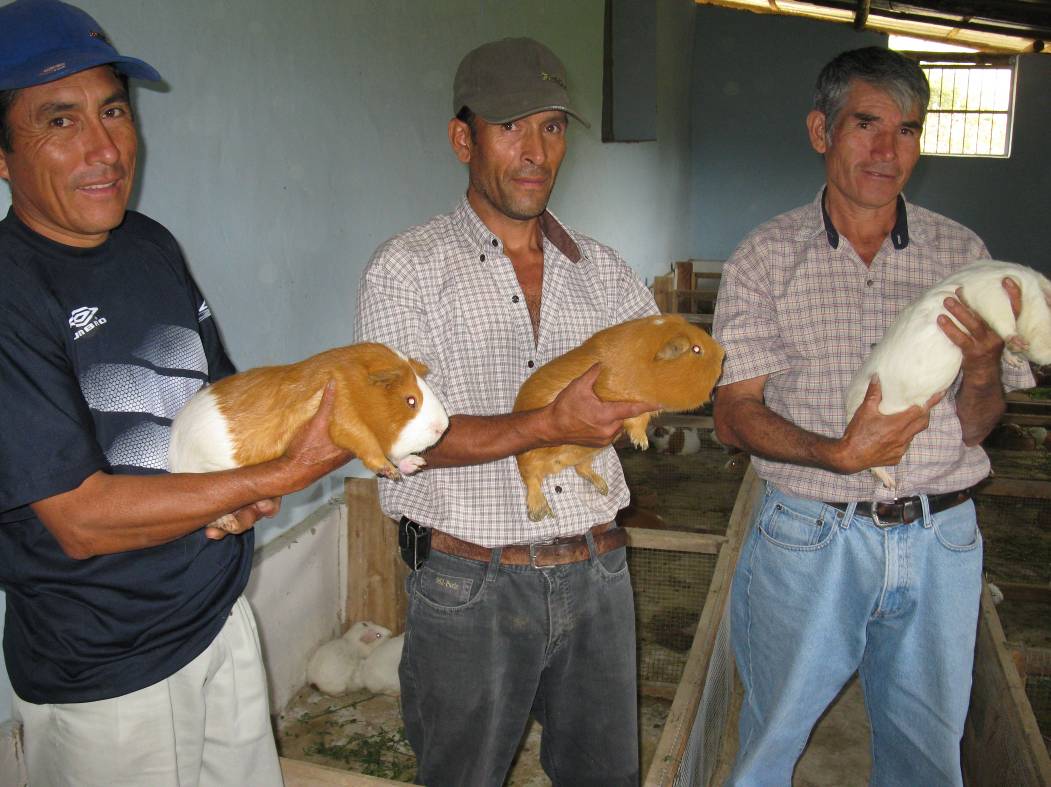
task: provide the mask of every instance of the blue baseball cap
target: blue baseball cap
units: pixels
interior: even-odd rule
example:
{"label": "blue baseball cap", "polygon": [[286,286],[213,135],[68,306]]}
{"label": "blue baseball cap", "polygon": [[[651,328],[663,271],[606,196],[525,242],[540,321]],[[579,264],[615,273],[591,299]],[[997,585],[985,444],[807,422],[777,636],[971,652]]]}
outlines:
{"label": "blue baseball cap", "polygon": [[17,0],[0,8],[0,90],[24,88],[57,80],[100,65],[111,64],[129,77],[151,81],[161,81],[161,76],[153,67],[141,60],[120,55],[110,42],[99,24],[83,10],[58,0]]}

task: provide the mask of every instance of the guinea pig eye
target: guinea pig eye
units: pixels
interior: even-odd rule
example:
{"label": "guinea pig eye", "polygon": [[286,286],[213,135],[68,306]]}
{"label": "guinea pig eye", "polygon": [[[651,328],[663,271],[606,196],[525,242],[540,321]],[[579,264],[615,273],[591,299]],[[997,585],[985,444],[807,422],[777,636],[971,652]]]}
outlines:
{"label": "guinea pig eye", "polygon": [[691,349],[693,353],[697,354],[701,354],[702,352],[702,348],[698,345],[693,345]]}
{"label": "guinea pig eye", "polygon": [[407,403],[410,408],[415,408],[417,403],[415,396],[409,396],[405,398]]}

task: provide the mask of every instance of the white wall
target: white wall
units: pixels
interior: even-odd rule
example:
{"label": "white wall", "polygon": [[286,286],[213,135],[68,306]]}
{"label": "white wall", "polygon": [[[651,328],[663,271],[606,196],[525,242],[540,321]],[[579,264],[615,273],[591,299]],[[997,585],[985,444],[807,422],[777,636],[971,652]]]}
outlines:
{"label": "white wall", "polygon": [[[555,50],[567,65],[571,91],[593,128],[575,124],[552,207],[566,222],[620,249],[644,278],[666,271],[669,261],[689,257],[689,88],[694,6],[690,0],[658,0],[658,142],[605,145],[600,142],[604,0],[298,0],[80,0],[79,5],[97,18],[121,52],[148,60],[167,79],[164,89],[135,89],[142,141],[140,189],[132,206],[165,224],[177,237],[222,329],[232,358],[239,367],[292,361],[350,341],[359,274],[376,246],[390,235],[452,207],[466,188],[466,176],[448,148],[445,127],[451,112],[451,86],[458,59],[477,44],[504,36],[532,35]],[[286,501],[281,519],[259,529],[264,544],[339,490],[334,477]],[[0,720],[9,711],[0,685]],[[0,187],[0,208],[6,212],[9,195]]]}

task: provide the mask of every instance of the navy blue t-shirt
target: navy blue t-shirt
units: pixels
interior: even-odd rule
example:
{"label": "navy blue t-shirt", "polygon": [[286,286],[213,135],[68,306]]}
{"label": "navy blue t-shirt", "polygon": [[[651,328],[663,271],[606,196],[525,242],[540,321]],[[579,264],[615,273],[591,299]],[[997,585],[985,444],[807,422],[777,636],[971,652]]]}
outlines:
{"label": "navy blue t-shirt", "polygon": [[96,471],[118,474],[164,473],[171,419],[201,385],[234,372],[210,313],[170,232],[145,216],[130,211],[102,246],[81,250],[55,243],[29,230],[11,211],[0,224],[0,587],[8,594],[3,646],[10,679],[19,697],[36,704],[92,701],[126,694],[168,677],[199,655],[215,637],[248,581],[253,551],[253,531],[212,542],[199,530],[164,545],[81,560],[68,558],[28,504],[75,488]]}

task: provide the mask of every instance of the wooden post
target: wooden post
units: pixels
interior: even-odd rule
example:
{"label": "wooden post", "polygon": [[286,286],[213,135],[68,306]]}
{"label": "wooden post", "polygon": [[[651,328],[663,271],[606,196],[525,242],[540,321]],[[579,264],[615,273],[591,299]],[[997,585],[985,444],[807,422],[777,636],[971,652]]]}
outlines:
{"label": "wooden post", "polygon": [[675,310],[680,313],[690,313],[694,311],[692,292],[694,288],[693,264],[691,260],[675,262],[675,291],[685,291],[686,294],[677,295]]}
{"label": "wooden post", "polygon": [[397,523],[384,515],[378,502],[378,484],[376,479],[346,478],[345,493],[348,523],[348,583],[346,604],[347,624],[367,619],[398,633],[404,630],[407,601],[404,585],[408,570],[399,553],[397,537]]}
{"label": "wooden post", "polygon": [[666,313],[673,311],[674,307],[672,296],[673,286],[673,274],[670,273],[654,277],[652,290],[656,304],[661,312]]}

